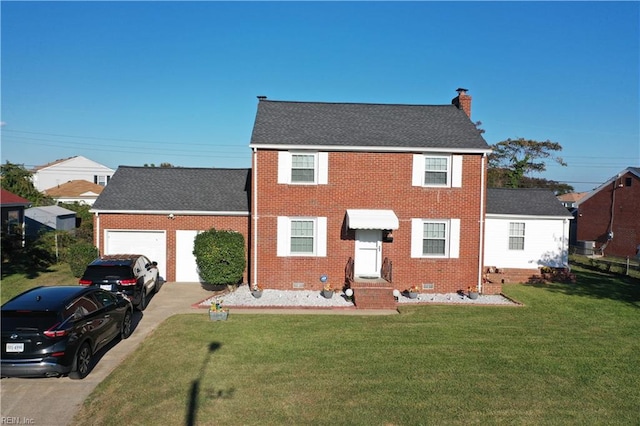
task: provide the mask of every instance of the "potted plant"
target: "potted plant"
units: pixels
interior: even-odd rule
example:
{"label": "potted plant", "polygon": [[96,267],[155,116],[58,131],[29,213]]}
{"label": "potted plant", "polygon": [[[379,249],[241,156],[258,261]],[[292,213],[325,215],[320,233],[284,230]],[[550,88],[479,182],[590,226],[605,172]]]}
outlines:
{"label": "potted plant", "polygon": [[419,290],[417,286],[415,285],[413,286],[411,286],[407,291],[409,298],[414,299],[416,299],[418,296]]}
{"label": "potted plant", "polygon": [[476,286],[471,286],[467,288],[469,289],[468,290],[467,294],[469,298],[474,300],[478,298],[479,296],[478,287]]}
{"label": "potted plant", "polygon": [[251,292],[252,296],[256,298],[260,298],[262,296],[263,290],[258,284],[256,284],[252,287]]}
{"label": "potted plant", "polygon": [[209,316],[212,321],[226,320],[228,316],[228,310],[222,307],[222,300],[217,300],[211,304],[209,311]]}
{"label": "potted plant", "polygon": [[333,289],[329,283],[325,283],[321,293],[322,293],[322,296],[328,299],[330,299],[333,295],[334,292]]}

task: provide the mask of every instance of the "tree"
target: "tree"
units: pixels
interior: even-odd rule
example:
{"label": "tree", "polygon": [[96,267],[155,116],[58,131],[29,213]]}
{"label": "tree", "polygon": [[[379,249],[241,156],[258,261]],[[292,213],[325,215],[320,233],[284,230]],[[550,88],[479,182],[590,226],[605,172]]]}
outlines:
{"label": "tree", "polygon": [[554,181],[526,176],[534,172],[538,173],[546,171],[545,159],[549,159],[563,166],[568,166],[561,157],[554,156],[554,152],[562,151],[562,146],[558,143],[547,140],[542,142],[521,138],[517,139],[508,139],[491,146],[493,151],[488,157],[488,187],[506,187],[515,188],[540,187],[553,189],[557,193],[564,193],[574,191],[572,186]]}
{"label": "tree", "polygon": [[8,161],[0,167],[0,175],[3,177],[0,181],[2,188],[28,200],[35,206],[39,206],[54,205],[53,198],[48,197],[36,189],[32,181],[32,173],[25,169],[24,166],[11,163]]}

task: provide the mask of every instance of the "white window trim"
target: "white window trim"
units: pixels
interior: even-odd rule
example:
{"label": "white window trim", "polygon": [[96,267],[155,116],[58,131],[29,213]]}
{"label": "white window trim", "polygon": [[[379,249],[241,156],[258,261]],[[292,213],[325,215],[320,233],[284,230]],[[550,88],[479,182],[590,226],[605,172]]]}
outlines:
{"label": "white window trim", "polygon": [[[453,155],[431,154],[425,153],[423,154],[413,154],[412,181],[412,186],[435,188],[443,188],[450,187],[457,188],[462,186],[462,169],[463,155]],[[447,184],[437,185],[425,184],[425,164],[426,158],[447,158]]]}
{"label": "white window trim", "polygon": [[[411,258],[459,258],[460,240],[460,219],[456,218],[446,219],[435,219],[413,218],[411,220],[412,225],[411,240]],[[423,232],[425,223],[443,223],[446,225],[445,250],[445,255],[440,255],[429,254],[427,255],[423,254]]]}
{"label": "white window trim", "polygon": [[[300,185],[322,185],[328,183],[328,152],[299,151],[278,151],[278,176],[277,181],[279,184]],[[292,154],[301,155],[314,155],[314,182],[291,182],[292,162]]]}
{"label": "white window trim", "polygon": [[[509,251],[516,251],[521,252],[525,250],[526,238],[526,222],[509,222],[508,235],[507,247]],[[521,224],[523,227],[523,235],[514,235],[511,233],[512,229],[511,224]],[[511,248],[511,238],[517,238],[522,239],[522,248]]]}
{"label": "white window trim", "polygon": [[[327,251],[327,217],[297,217],[277,216],[277,248],[276,252],[278,257],[326,257]],[[291,245],[291,221],[314,221],[314,248],[313,253],[292,253],[290,249]]]}

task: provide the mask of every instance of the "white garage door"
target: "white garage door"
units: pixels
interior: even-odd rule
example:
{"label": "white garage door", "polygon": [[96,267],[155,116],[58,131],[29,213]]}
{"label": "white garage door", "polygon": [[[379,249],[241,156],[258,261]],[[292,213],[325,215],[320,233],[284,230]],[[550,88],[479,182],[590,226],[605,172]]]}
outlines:
{"label": "white garage door", "polygon": [[176,233],[176,282],[200,282],[195,256],[193,254],[195,236],[202,231],[182,230],[178,230]]}
{"label": "white garage door", "polygon": [[152,261],[157,261],[161,279],[166,279],[166,235],[165,231],[144,231],[122,230],[105,230],[105,254],[141,254],[146,256]]}

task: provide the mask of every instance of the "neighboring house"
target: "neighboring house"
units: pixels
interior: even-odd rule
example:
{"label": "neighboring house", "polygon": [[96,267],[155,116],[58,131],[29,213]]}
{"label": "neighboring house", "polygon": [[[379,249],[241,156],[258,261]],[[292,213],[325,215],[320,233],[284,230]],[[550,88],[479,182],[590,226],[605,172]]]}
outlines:
{"label": "neighboring house", "polygon": [[81,156],[66,158],[45,165],[36,167],[31,171],[34,187],[41,192],[74,180],[85,180],[101,186],[106,186],[114,172],[114,170],[103,165]]}
{"label": "neighboring house", "polygon": [[556,196],[559,201],[560,201],[562,205],[568,209],[577,208],[578,202],[588,194],[588,192],[580,192],[578,193],[568,193]]}
{"label": "neighboring house", "polygon": [[628,167],[592,191],[578,202],[577,233],[578,243],[594,249],[594,254],[624,257],[628,256],[633,257],[637,246],[640,242],[640,167]]}
{"label": "neighboring house", "polygon": [[200,281],[193,252],[194,237],[200,232],[214,228],[220,230],[234,230],[242,233],[247,245],[249,241],[249,211],[250,169],[166,168],[126,167],[120,166],[91,209],[94,214],[94,239],[101,254],[140,253],[157,262],[161,277],[167,281],[196,282]]}
{"label": "neighboring house", "polygon": [[25,220],[25,209],[32,204],[31,202],[11,192],[1,188],[0,193],[1,216],[2,234],[5,235],[20,235],[22,240],[24,236]]}
{"label": "neighboring house", "polygon": [[526,281],[529,276],[536,275],[538,268],[545,266],[552,267],[566,267],[568,263],[570,221],[574,218],[549,189],[526,189],[488,188],[487,193],[485,240],[485,272],[499,270],[506,277],[505,282]]}
{"label": "neighboring house", "polygon": [[77,203],[85,205],[93,205],[98,196],[99,196],[104,188],[105,187],[85,180],[73,180],[68,182],[48,189],[44,191],[44,194],[52,198],[58,203]]}
{"label": "neighboring house", "polygon": [[[275,289],[322,289],[324,279],[335,288],[341,288],[352,269],[354,288],[377,286],[387,287],[389,300],[393,288],[402,291],[414,285],[426,292],[447,293],[482,285],[486,158],[490,148],[470,119],[471,99],[463,88],[450,105],[404,105],[273,101],[260,97],[250,145],[253,151],[250,284]],[[393,281],[385,285],[382,278]]]}
{"label": "neighboring house", "polygon": [[76,212],[57,206],[41,206],[39,207],[33,207],[25,210],[26,235],[32,237],[36,236],[40,233],[54,230],[63,231],[74,231],[76,227]]}

